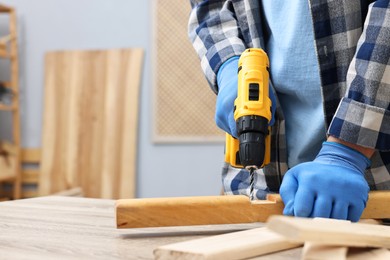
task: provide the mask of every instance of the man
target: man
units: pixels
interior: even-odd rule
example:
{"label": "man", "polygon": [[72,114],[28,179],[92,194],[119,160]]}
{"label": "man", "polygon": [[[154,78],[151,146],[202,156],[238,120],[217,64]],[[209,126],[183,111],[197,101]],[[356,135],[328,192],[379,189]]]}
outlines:
{"label": "man", "polygon": [[[272,126],[271,164],[256,172],[256,194],[260,200],[269,192],[280,192],[285,205],[284,214],[306,217],[325,217],[358,221],[366,204],[369,190],[390,189],[390,60],[390,1],[342,0],[325,1],[305,0],[229,0],[201,1],[191,0],[192,10],[189,22],[189,36],[201,60],[201,65],[212,90],[217,93],[216,124],[225,131],[236,137],[236,131],[233,116],[233,104],[237,90],[237,59],[246,48],[263,48],[270,58],[270,99],[278,99],[273,105],[276,110],[273,115],[275,122]],[[248,172],[225,165],[222,175],[226,194],[248,194],[249,178]]]}

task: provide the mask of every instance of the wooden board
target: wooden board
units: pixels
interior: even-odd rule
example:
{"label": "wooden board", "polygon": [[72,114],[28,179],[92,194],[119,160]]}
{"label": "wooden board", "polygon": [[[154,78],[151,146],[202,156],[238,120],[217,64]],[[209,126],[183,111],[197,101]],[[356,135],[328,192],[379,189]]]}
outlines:
{"label": "wooden board", "polygon": [[[241,195],[233,195],[231,196],[216,196],[169,198],[124,199],[117,201],[116,208],[116,219],[118,228],[154,227],[165,226],[173,226],[194,225],[217,224],[247,223],[256,222],[265,222],[270,215],[282,215],[284,206],[279,195],[272,195],[268,197],[268,201],[260,200],[251,203],[248,197]],[[390,218],[390,191],[377,191],[369,193],[368,204],[361,218],[372,218],[377,219]]]}
{"label": "wooden board", "polygon": [[77,187],[81,187],[86,197],[115,198],[134,197],[135,191],[135,177],[137,146],[138,114],[139,89],[143,55],[143,51],[139,49],[118,49],[114,50],[78,51],[61,51],[48,53],[46,57],[45,72],[45,96],[41,171],[39,187],[39,194],[45,195]]}
{"label": "wooden board", "polygon": [[377,225],[358,223],[352,223],[348,221],[329,219],[316,219],[300,218],[284,216],[271,216],[267,224],[268,228],[278,233],[283,235],[291,241],[300,242],[315,242],[330,245],[335,245],[361,247],[381,247],[390,248],[390,226]]}
{"label": "wooden board", "polygon": [[203,225],[210,224],[227,224],[242,223],[265,222],[270,215],[282,213],[283,207],[281,200],[273,201],[259,201],[251,203],[247,197],[242,195],[233,195],[229,196],[209,196],[147,199],[128,199],[118,200],[116,206],[116,219],[118,228],[131,228],[152,227],[175,226]]}
{"label": "wooden board", "polygon": [[380,260],[390,260],[390,250],[383,248],[366,248],[350,247],[329,245],[325,245],[321,243],[306,242],[302,250],[302,260],[365,260],[369,259]]}
{"label": "wooden board", "polygon": [[206,259],[219,260],[240,259],[244,259],[280,251],[292,248],[299,247],[302,243],[292,243],[282,236],[272,231],[265,227],[220,235],[172,244],[159,247],[154,251],[155,259]]}
{"label": "wooden board", "polygon": [[348,248],[349,247],[331,245],[320,243],[306,242],[304,245],[302,252],[302,260],[347,260]]}

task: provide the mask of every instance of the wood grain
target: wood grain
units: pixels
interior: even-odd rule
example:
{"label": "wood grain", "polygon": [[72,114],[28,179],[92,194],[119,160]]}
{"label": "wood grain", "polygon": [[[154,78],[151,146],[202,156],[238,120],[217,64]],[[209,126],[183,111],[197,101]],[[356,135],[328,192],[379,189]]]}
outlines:
{"label": "wood grain", "polygon": [[306,242],[302,250],[301,260],[365,260],[369,259],[380,260],[390,260],[390,250],[383,248],[367,248],[347,247],[343,246],[325,245],[320,243]]}
{"label": "wood grain", "polygon": [[86,197],[117,198],[134,197],[135,191],[135,177],[137,146],[139,86],[142,67],[143,53],[142,49],[118,49],[116,50],[79,51],[62,51],[48,53],[46,57],[46,70],[43,138],[41,170],[39,189],[39,194],[45,195],[81,186]]}
{"label": "wood grain", "polygon": [[[261,227],[262,223],[250,224],[224,225],[181,227],[138,229],[125,229],[119,230],[115,228],[115,200],[66,197],[51,196],[5,202],[0,202],[0,245],[1,259],[102,259],[154,259],[153,250],[158,247],[169,244],[211,236]],[[278,253],[277,256],[286,256],[282,259],[299,259],[300,249],[293,249]]]}
{"label": "wood grain", "polygon": [[[199,225],[212,224],[244,223],[259,222],[265,222],[270,215],[282,215],[284,206],[279,195],[268,195],[268,201],[256,201],[251,203],[247,197],[242,195],[222,196],[189,197],[169,198],[126,199],[117,200],[116,208],[117,228],[123,228],[150,227],[167,226]],[[368,202],[362,218],[379,219],[390,218],[390,191],[376,191],[370,193]]]}
{"label": "wood grain", "polygon": [[367,202],[366,207],[362,214],[361,219],[383,219],[390,218],[390,191],[371,191],[369,194],[369,198]]}
{"label": "wood grain", "polygon": [[117,228],[161,227],[166,226],[180,226],[195,225],[218,224],[251,223],[254,222],[265,222],[270,215],[277,214],[281,214],[283,208],[283,204],[280,199],[276,201],[259,201],[252,204],[247,197],[242,195],[230,196],[211,196],[189,197],[141,199],[126,199],[118,200],[116,204],[116,212]]}
{"label": "wood grain", "polygon": [[319,219],[300,218],[284,216],[271,216],[267,224],[268,228],[278,233],[283,235],[291,241],[300,242],[314,242],[331,245],[335,245],[361,247],[381,247],[390,248],[390,226],[377,225],[358,223],[352,223],[348,221],[329,219]]}
{"label": "wood grain", "polygon": [[310,242],[306,242],[304,245],[302,252],[302,256],[301,259],[304,260],[347,260],[348,248],[349,247],[341,246],[331,245],[320,243]]}
{"label": "wood grain", "polygon": [[282,236],[264,227],[254,229],[226,234],[183,242],[162,246],[154,250],[155,259],[163,260],[172,259],[205,259],[219,260],[240,259],[244,259],[298,247],[302,244],[300,243],[292,243]]}

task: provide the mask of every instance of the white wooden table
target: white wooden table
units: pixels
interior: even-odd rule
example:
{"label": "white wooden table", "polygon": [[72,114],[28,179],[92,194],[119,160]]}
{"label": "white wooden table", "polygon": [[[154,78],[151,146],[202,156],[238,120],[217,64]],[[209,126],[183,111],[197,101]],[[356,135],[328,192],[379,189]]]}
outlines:
{"label": "white wooden table", "polygon": [[[0,259],[153,259],[153,250],[159,246],[172,243],[251,228],[260,227],[262,223],[235,225],[219,225],[184,227],[172,227],[140,229],[115,229],[115,219],[114,200],[54,196],[3,202],[0,202]],[[256,258],[257,259],[299,259],[301,249],[294,249]]]}

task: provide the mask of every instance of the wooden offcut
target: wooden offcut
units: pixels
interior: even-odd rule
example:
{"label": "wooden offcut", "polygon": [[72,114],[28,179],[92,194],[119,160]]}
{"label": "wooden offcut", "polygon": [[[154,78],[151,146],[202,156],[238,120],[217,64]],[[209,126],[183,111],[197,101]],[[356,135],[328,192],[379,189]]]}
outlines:
{"label": "wooden offcut", "polygon": [[[250,202],[249,198],[243,195],[232,195],[230,196],[211,196],[189,197],[167,198],[124,199],[117,200],[116,207],[116,219],[118,228],[132,228],[151,227],[174,226],[221,224],[264,222],[272,215],[282,215],[284,206],[283,203],[278,195],[269,196],[267,200],[261,200]],[[390,191],[378,191],[369,193],[369,199],[366,208],[361,218],[379,219],[390,218]]]}
{"label": "wooden offcut", "polygon": [[154,250],[155,259],[163,260],[166,259],[205,259],[219,260],[240,259],[244,259],[280,251],[301,246],[301,243],[296,243],[290,242],[284,237],[272,231],[265,227],[247,230],[220,235],[188,241],[162,246]]}
{"label": "wooden offcut", "polygon": [[377,225],[358,223],[353,223],[344,220],[326,219],[317,219],[301,218],[285,216],[271,216],[267,224],[268,228],[286,237],[291,241],[298,242],[313,242],[330,245],[350,246],[359,247],[379,247],[390,248],[390,226]]}
{"label": "wooden offcut", "polygon": [[108,198],[135,197],[135,175],[137,144],[140,79],[143,60],[143,49],[115,49],[113,50],[79,51],[63,51],[51,52],[46,55],[45,72],[45,94],[42,155],[39,189],[40,195],[47,195],[81,186],[85,197]]}

